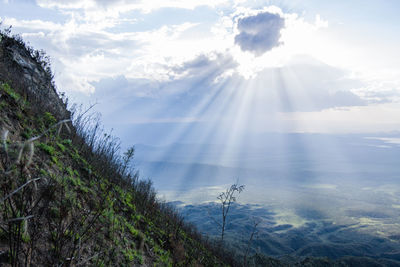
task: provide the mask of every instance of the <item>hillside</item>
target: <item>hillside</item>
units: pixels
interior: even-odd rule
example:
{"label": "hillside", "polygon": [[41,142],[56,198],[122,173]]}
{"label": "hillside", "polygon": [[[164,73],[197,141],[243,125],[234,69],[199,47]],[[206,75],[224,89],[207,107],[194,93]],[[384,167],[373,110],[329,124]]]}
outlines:
{"label": "hillside", "polygon": [[186,225],[181,217],[168,205],[158,201],[150,181],[139,179],[138,174],[128,166],[134,151],[130,150],[121,157],[118,152],[118,140],[100,131],[99,124],[77,112],[67,111],[66,104],[56,92],[49,64],[44,54],[27,47],[19,37],[11,37],[9,32],[2,32],[0,38],[0,117],[1,141],[0,230],[0,265],[26,266],[213,266],[234,265],[230,258],[214,249],[190,226]]}

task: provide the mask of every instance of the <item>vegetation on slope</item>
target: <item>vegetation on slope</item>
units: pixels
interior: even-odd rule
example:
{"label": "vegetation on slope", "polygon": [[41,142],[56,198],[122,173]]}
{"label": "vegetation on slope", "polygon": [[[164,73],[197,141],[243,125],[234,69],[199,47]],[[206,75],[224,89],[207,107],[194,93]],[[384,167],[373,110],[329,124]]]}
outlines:
{"label": "vegetation on slope", "polygon": [[210,245],[168,205],[157,200],[155,192],[150,181],[140,179],[129,163],[133,156],[133,148],[120,157],[118,140],[103,132],[97,122],[93,122],[93,117],[66,110],[66,103],[59,98],[55,90],[48,61],[44,55],[26,46],[20,37],[10,36],[9,31],[2,31],[0,35],[0,115],[1,144],[0,155],[0,263],[15,266],[132,266],[139,265],[162,266],[215,266],[236,264]]}

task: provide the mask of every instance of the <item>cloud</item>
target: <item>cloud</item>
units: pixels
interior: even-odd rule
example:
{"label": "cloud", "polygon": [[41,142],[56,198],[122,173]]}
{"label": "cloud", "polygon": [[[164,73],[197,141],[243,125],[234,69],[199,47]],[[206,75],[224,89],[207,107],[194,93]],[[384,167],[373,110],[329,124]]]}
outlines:
{"label": "cloud", "polygon": [[[167,104],[171,97],[182,99],[182,103],[175,108],[172,115],[178,115],[184,113],[204,97],[218,90],[236,90],[233,94],[252,89],[262,92],[263,101],[269,110],[286,112],[322,110],[327,108],[365,105],[369,103],[352,89],[362,87],[353,80],[345,78],[347,74],[337,69],[328,67],[324,64],[303,58],[287,67],[264,67],[249,79],[243,77],[240,68],[249,65],[241,64],[235,56],[233,49],[228,48],[224,50],[216,46],[211,38],[189,40],[182,38],[182,34],[191,29],[196,24],[190,23],[163,26],[154,30],[125,32],[111,32],[101,24],[83,22],[72,18],[63,24],[39,20],[22,20],[8,19],[7,22],[12,24],[39,47],[43,48],[52,56],[56,82],[62,91],[71,92],[83,92],[89,95],[100,89],[104,81],[123,78],[115,80],[117,86],[107,83],[112,92],[126,88],[126,97],[118,98],[122,101],[145,97],[154,99],[164,97]],[[281,20],[283,26],[285,20],[282,14],[275,10],[247,11],[238,14],[238,29],[249,34],[257,34],[271,28],[278,28],[277,24],[267,22],[276,19]],[[266,49],[265,43],[256,43],[252,49]],[[279,43],[279,33],[277,29],[275,42]],[[231,23],[236,20],[232,16]]]}
{"label": "cloud", "polygon": [[[180,122],[188,122],[200,120],[209,112],[200,108],[201,107],[212,106],[213,96],[223,91],[224,82],[231,82],[233,78],[228,76],[222,77],[226,72],[232,71],[235,67],[236,63],[229,54],[212,53],[200,55],[190,60],[172,67],[171,80],[157,81],[150,78],[129,78],[123,75],[115,77],[103,78],[90,84],[96,88],[93,94],[82,100],[85,102],[95,99],[99,104],[95,107],[103,114],[105,123],[119,123],[126,124],[149,121],[165,122],[169,121]],[[214,114],[216,117],[220,114]]]}
{"label": "cloud", "polygon": [[[95,88],[99,90],[99,94],[115,93],[114,87],[119,88],[119,92],[122,101],[123,98],[127,105],[131,99],[138,97],[141,98],[150,98],[157,99],[164,98],[168,99],[170,97],[175,98],[184,95],[196,95],[200,98],[202,94],[206,94],[211,90],[219,86],[219,83],[223,80],[222,76],[228,79],[225,74],[234,70],[237,64],[229,54],[215,53],[210,53],[206,54],[202,54],[192,59],[182,63],[171,66],[165,64],[164,68],[169,68],[169,79],[156,81],[150,77],[142,78],[130,78],[125,75],[121,75],[114,77],[108,77],[92,83]],[[114,98],[120,98],[116,96]],[[105,97],[108,99],[111,97]]]}
{"label": "cloud", "polygon": [[68,0],[64,1],[54,0],[38,0],[37,3],[42,7],[49,8],[72,9],[84,9],[88,11],[100,10],[108,12],[108,15],[128,12],[134,10],[138,10],[147,13],[157,9],[170,7],[174,8],[191,9],[201,6],[215,7],[222,4],[229,2],[228,0],[199,0],[195,1],[179,0],[155,0],[150,1],[140,0]]}
{"label": "cloud", "polygon": [[238,65],[231,55],[227,53],[215,53],[202,54],[191,60],[184,62],[180,65],[171,67],[176,77],[194,78],[196,79],[200,78],[202,81],[206,76],[212,82],[222,75],[224,75],[227,71],[235,69]]}
{"label": "cloud", "polygon": [[267,12],[262,12],[255,15],[244,17],[239,19],[237,25],[239,32],[235,37],[235,44],[239,45],[243,51],[249,51],[253,53],[257,56],[261,55],[275,47],[281,45],[280,39],[281,35],[281,31],[285,25],[285,19],[278,14]]}
{"label": "cloud", "polygon": [[355,73],[355,78],[365,82],[364,83],[365,85],[356,89],[357,94],[368,100],[369,103],[400,103],[400,70],[376,70],[363,73]]}
{"label": "cloud", "polygon": [[264,69],[256,78],[269,89],[268,98],[273,100],[271,104],[276,103],[274,108],[284,112],[305,112],[320,111],[324,109],[357,106],[365,106],[369,102],[355,93],[353,89],[365,86],[363,82],[349,77],[350,73],[344,70],[331,66],[312,58],[303,56],[296,59],[282,67]]}
{"label": "cloud", "polygon": [[34,45],[43,49],[51,56],[56,81],[63,92],[80,91],[86,93],[91,93],[95,90],[90,83],[104,78],[122,75],[132,78],[145,78],[157,80],[169,80],[180,74],[170,70],[170,66],[176,66],[180,62],[186,62],[189,56],[193,58],[193,54],[199,54],[194,45],[189,41],[181,40],[181,35],[195,24],[187,23],[180,25],[168,25],[152,30],[147,31],[115,32],[111,31],[101,23],[89,23],[80,21],[73,18],[63,23],[58,23],[42,20],[19,20],[12,18],[5,18],[5,25],[9,24],[27,40]]}
{"label": "cloud", "polygon": [[[121,131],[119,135],[128,140],[146,128],[146,136],[156,136],[161,140],[168,138],[170,131],[174,134],[182,130],[182,134],[193,134],[200,138],[225,138],[231,134],[240,134],[244,131],[256,132],[263,131],[291,131],[314,130],[319,125],[332,129],[340,125],[337,115],[346,116],[346,110],[367,110],[369,102],[352,92],[352,87],[363,86],[348,77],[347,72],[319,63],[302,63],[298,62],[294,65],[266,69],[250,79],[246,79],[236,71],[237,63],[229,53],[209,53],[200,55],[190,60],[171,67],[171,80],[158,81],[148,78],[128,78],[122,75],[117,77],[100,79],[99,81],[91,83],[96,90],[88,99],[99,103],[95,108],[102,113],[104,124]],[[346,128],[351,129],[351,124],[346,122]],[[296,124],[297,120],[303,121],[301,125]],[[319,120],[317,125],[312,124],[314,120]]]}
{"label": "cloud", "polygon": [[236,72],[237,63],[229,53],[210,53],[199,55],[193,59],[171,67],[170,80],[160,81],[155,81],[149,78],[128,78],[122,75],[114,78],[105,78],[90,84],[97,89],[89,99],[97,99],[100,104],[97,108],[105,115],[104,120],[111,123],[131,123],[141,121],[166,121],[185,122],[198,120],[211,121],[222,119],[247,121],[251,118],[262,122],[268,114],[303,112],[315,112],[332,108],[360,106],[366,106],[368,102],[352,92],[352,88],[363,85],[347,77],[347,73],[319,62],[298,63],[284,67],[266,69],[250,79],[246,79]]}

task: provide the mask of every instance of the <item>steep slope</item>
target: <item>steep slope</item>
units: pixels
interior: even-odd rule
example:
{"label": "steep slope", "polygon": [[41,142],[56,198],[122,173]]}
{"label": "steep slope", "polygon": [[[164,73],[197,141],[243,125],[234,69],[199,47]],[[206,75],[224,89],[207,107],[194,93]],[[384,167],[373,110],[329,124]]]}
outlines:
{"label": "steep slope", "polygon": [[232,265],[228,257],[209,246],[171,207],[156,200],[156,195],[149,181],[141,181],[135,172],[129,169],[129,162],[133,155],[133,149],[122,157],[118,155],[118,142],[113,138],[100,131],[97,123],[92,124],[91,118],[70,113],[58,95],[52,82],[52,74],[44,54],[27,47],[19,37],[11,37],[3,31],[0,35],[0,128],[1,132],[0,171],[0,265],[23,266],[203,266]]}

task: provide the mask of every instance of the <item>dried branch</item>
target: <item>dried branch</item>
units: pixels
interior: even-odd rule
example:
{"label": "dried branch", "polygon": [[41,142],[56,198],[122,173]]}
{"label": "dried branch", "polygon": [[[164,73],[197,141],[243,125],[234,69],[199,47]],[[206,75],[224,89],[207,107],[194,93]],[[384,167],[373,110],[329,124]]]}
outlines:
{"label": "dried branch", "polygon": [[4,130],[2,134],[2,138],[4,150],[6,154],[7,159],[8,161],[8,149],[7,140],[9,132],[7,129],[5,130]]}
{"label": "dried branch", "polygon": [[[35,141],[39,139],[48,132],[52,129],[58,126],[63,124],[67,125],[68,122],[71,122],[71,119],[67,119],[63,120],[53,125],[39,135],[31,138],[26,141],[26,143],[34,142]],[[69,130],[69,127],[68,128]]]}
{"label": "dried branch", "polygon": [[34,178],[36,179],[32,179],[26,182],[26,183],[19,187],[9,194],[2,199],[1,198],[0,202],[4,202],[6,199],[10,198],[10,197],[18,192],[26,186],[32,182],[34,182],[41,179],[42,178]]}
{"label": "dried branch", "polygon": [[27,220],[34,217],[34,215],[28,215],[30,216],[16,218],[10,219],[7,221],[8,223],[12,222],[21,221]]}
{"label": "dried branch", "polygon": [[104,252],[100,252],[98,253],[97,253],[94,255],[84,260],[83,262],[76,264],[76,266],[80,266],[84,265],[88,262],[94,258],[99,256],[99,255],[103,253]]}

